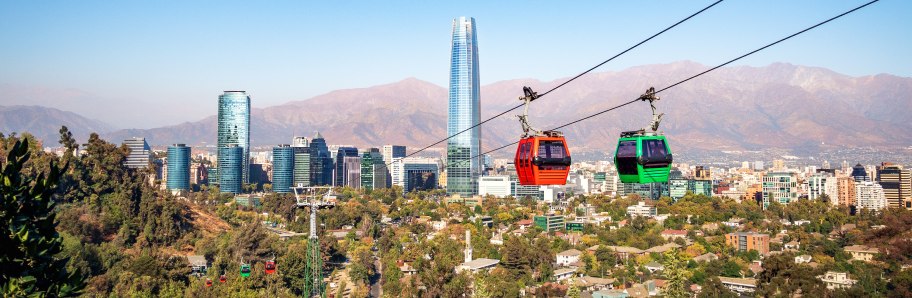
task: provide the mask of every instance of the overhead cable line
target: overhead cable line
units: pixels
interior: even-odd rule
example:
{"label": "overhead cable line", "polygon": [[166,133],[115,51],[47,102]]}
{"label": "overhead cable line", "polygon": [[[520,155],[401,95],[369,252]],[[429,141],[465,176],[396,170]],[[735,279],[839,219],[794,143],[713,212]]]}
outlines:
{"label": "overhead cable line", "polygon": [[[645,39],[625,50],[600,63],[577,75],[541,94],[536,98],[540,98],[557,89],[598,68],[607,63],[649,41],[671,29],[700,14],[725,0],[719,0],[696,12],[653,35]],[[525,104],[520,104],[478,123],[475,124],[470,127],[463,130],[438,141],[422,148],[412,153],[405,156],[407,158],[439,144],[472,129],[519,108]],[[388,167],[391,163],[391,160],[387,165]]]}
{"label": "overhead cable line", "polygon": [[[655,94],[665,91],[720,68],[751,55],[784,41],[792,38],[856,11],[867,6],[879,1],[880,0],[873,0],[862,5],[821,22],[790,35],[740,56],[682,80],[656,91]],[[550,130],[557,130],[580,122],[628,105],[641,100],[641,97],[632,100],[582,118],[570,122],[554,128]],[[468,160],[517,144],[518,141],[499,147],[472,157]]]}

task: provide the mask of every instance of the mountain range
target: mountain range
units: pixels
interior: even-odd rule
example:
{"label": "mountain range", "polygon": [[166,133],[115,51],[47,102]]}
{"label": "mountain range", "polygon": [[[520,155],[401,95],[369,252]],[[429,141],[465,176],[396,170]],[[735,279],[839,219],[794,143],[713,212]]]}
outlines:
{"label": "mountain range", "polygon": [[[885,74],[857,77],[848,76],[823,68],[777,63],[762,67],[724,67],[660,93],[657,110],[665,114],[660,128],[669,138],[676,150],[754,150],[766,148],[815,148],[823,146],[907,146],[912,144],[912,124],[908,113],[912,110],[912,79]],[[251,141],[254,146],[290,143],[294,135],[312,136],[318,130],[330,144],[348,144],[360,147],[400,144],[413,148],[426,146],[446,137],[447,89],[418,79],[410,78],[394,83],[370,87],[334,91],[311,98],[251,111]],[[549,129],[635,99],[650,87],[662,88],[710,68],[693,62],[682,62],[640,66],[614,72],[590,73],[533,102],[529,110],[530,123],[540,129]],[[1,107],[0,131],[30,131],[41,137],[55,137],[60,125],[67,125],[73,132],[99,131],[111,141],[133,136],[145,136],[151,145],[216,143],[216,116],[210,116],[198,121],[151,129],[110,130],[108,125],[66,112],[35,107]],[[593,150],[612,151],[619,132],[647,127],[652,116],[648,103],[637,102],[564,128],[571,150]],[[519,105],[523,86],[529,86],[541,93],[567,80],[562,78],[548,82],[526,79],[502,81],[481,86],[482,120]],[[523,112],[520,108],[482,125],[482,143],[486,151],[516,141],[521,131],[515,115]]]}

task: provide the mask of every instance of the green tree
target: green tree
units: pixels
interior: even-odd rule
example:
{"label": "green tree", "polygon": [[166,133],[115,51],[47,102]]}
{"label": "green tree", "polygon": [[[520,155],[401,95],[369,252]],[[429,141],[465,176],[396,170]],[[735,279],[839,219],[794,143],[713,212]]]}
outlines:
{"label": "green tree", "polygon": [[697,297],[700,298],[735,298],[740,297],[731,291],[726,287],[722,284],[721,280],[717,277],[713,277],[708,279],[707,279],[700,292]]}
{"label": "green tree", "polygon": [[83,287],[83,279],[75,272],[68,272],[66,266],[68,259],[56,257],[62,250],[62,239],[56,230],[53,195],[57,189],[62,170],[67,166],[60,167],[52,161],[48,172],[34,177],[23,174],[23,167],[30,158],[29,141],[26,137],[16,142],[9,151],[5,164],[0,167],[0,222],[4,228],[0,235],[0,287],[4,297],[19,296],[68,296],[77,294]]}
{"label": "green tree", "polygon": [[686,263],[680,254],[677,250],[672,250],[665,253],[664,269],[663,273],[668,280],[664,294],[667,297],[675,298],[690,297],[690,294],[687,288],[686,282],[687,280]]}

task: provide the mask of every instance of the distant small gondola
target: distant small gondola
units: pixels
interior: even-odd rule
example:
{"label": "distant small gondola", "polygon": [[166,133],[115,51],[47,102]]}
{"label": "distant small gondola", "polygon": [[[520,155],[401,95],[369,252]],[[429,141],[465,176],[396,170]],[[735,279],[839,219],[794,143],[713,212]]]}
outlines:
{"label": "distant small gondola", "polygon": [[249,277],[251,274],[251,266],[248,264],[242,264],[240,268],[240,275],[243,277]]}
{"label": "distant small gondola", "polygon": [[206,282],[205,283],[205,287],[207,287],[207,288],[212,286],[213,284],[212,280],[207,278]]}
{"label": "distant small gondola", "polygon": [[274,274],[276,271],[276,264],[274,260],[270,260],[265,262],[265,273],[268,274]]}

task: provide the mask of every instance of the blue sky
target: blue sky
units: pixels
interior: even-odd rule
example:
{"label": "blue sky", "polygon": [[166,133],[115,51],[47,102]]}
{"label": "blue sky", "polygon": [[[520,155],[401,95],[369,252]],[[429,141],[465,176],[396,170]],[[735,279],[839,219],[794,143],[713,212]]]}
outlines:
{"label": "blue sky", "polygon": [[[216,100],[222,90],[248,90],[254,107],[264,107],[305,99],[337,89],[365,87],[414,77],[446,87],[448,77],[451,19],[460,16],[473,16],[477,23],[482,84],[518,78],[534,78],[546,81],[575,75],[705,6],[713,1],[399,1],[8,1],[0,1],[0,105],[29,104],[53,106],[107,122],[121,128],[146,128],[197,120],[216,113]],[[617,71],[633,66],[687,60],[713,66],[867,1],[726,1],[596,71]],[[735,64],[761,66],[776,62],[825,67],[852,76],[886,73],[912,77],[911,1],[884,0]]]}

